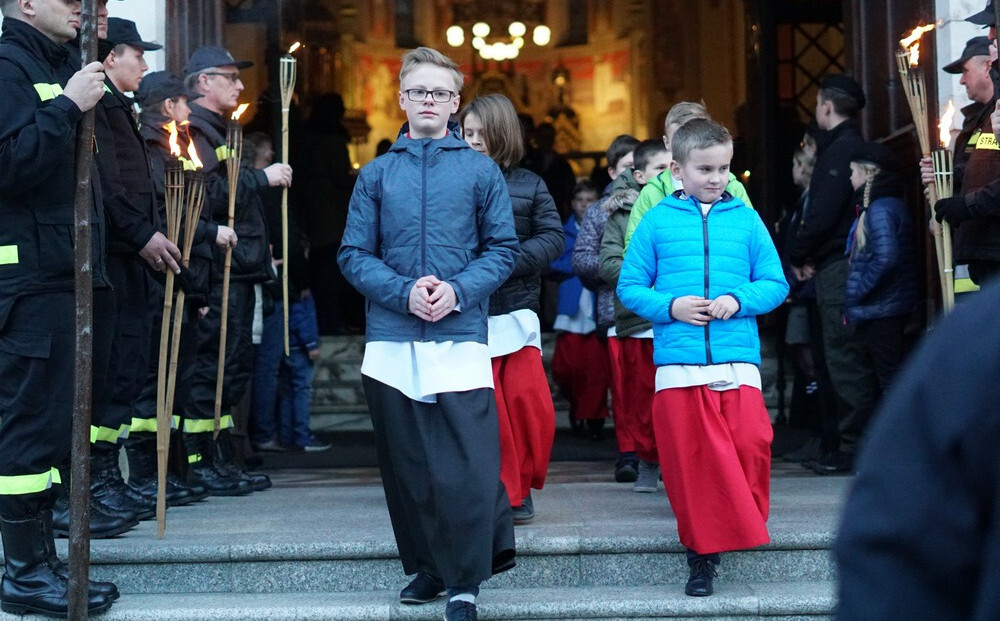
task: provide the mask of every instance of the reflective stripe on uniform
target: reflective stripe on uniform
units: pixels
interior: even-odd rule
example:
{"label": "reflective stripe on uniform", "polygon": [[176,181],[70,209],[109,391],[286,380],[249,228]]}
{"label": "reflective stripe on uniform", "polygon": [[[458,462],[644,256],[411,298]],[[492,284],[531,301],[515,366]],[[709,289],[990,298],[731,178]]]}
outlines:
{"label": "reflective stripe on uniform", "polygon": [[979,291],[980,287],[973,282],[970,278],[956,278],[954,282],[954,291],[956,294],[961,293],[967,293]]}
{"label": "reflective stripe on uniform", "polygon": [[56,468],[51,468],[49,471],[41,473],[35,474],[4,476],[0,476],[0,495],[16,495],[42,492],[51,488],[52,484],[56,484],[61,483],[61,478],[59,472]]}
{"label": "reflective stripe on uniform", "polygon": [[63,93],[62,85],[56,84],[37,83],[33,85],[41,100],[42,101],[50,101]]}
{"label": "reflective stripe on uniform", "polygon": [[128,424],[123,424],[117,429],[91,425],[90,441],[93,443],[100,441],[115,443],[120,439],[128,438],[130,428]]}
{"label": "reflective stripe on uniform", "polygon": [[4,246],[0,246],[0,265],[10,265],[19,263],[18,248],[16,245],[6,245]]}
{"label": "reflective stripe on uniform", "polygon": [[187,460],[189,464],[198,463],[202,461],[202,456],[199,454],[190,454],[192,455],[188,455],[188,460]]}
{"label": "reflective stripe on uniform", "polygon": [[[157,421],[156,417],[143,419],[133,417],[129,426],[131,431],[138,432],[157,432]],[[180,416],[171,416],[170,425],[170,429],[177,429],[180,420]]]}
{"label": "reflective stripe on uniform", "polygon": [[[185,419],[183,425],[184,432],[189,433],[201,433],[214,432],[215,428],[215,424],[214,419]],[[219,426],[220,430],[229,429],[234,427],[233,419],[231,415],[221,415]]]}
{"label": "reflective stripe on uniform", "polygon": [[194,162],[187,158],[183,157],[178,158],[182,164],[183,170],[188,171],[192,171],[196,170],[196,166],[195,166]]}
{"label": "reflective stripe on uniform", "polygon": [[218,161],[222,162],[228,159],[229,153],[229,148],[225,145],[221,145],[215,149],[215,154]]}
{"label": "reflective stripe on uniform", "polygon": [[997,141],[993,133],[989,132],[982,132],[976,141],[975,145],[975,149],[980,150],[1000,150],[1000,146]]}

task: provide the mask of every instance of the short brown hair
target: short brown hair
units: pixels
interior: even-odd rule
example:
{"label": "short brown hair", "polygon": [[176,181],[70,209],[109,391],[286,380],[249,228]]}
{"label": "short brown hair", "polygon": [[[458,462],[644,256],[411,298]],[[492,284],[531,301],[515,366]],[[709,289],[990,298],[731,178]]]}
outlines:
{"label": "short brown hair", "polygon": [[490,157],[503,169],[511,169],[519,163],[524,153],[523,137],[519,120],[513,104],[505,95],[492,94],[476,98],[465,107],[460,114],[460,124],[464,125],[464,121],[470,114],[475,115],[482,125],[484,142]]}
{"label": "short brown hair", "polygon": [[399,81],[401,85],[407,75],[419,64],[430,64],[444,68],[452,72],[455,82],[455,93],[459,94],[464,84],[464,77],[457,64],[450,58],[431,48],[425,47],[418,47],[405,53],[402,57],[402,63],[399,75]]}
{"label": "short brown hair", "polygon": [[672,157],[678,164],[683,165],[687,160],[693,150],[698,149],[706,149],[716,145],[733,143],[731,135],[723,125],[708,119],[693,119],[679,127],[672,138]]}
{"label": "short brown hair", "polygon": [[712,119],[703,102],[688,102],[686,101],[677,103],[669,110],[664,122],[664,134],[666,135],[670,125],[676,124],[678,127],[693,119],[699,118],[704,119]]}

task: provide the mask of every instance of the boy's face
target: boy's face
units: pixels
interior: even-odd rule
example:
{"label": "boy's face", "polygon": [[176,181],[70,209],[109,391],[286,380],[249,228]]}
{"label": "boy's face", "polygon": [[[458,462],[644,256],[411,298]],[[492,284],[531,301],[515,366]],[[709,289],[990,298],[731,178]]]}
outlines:
{"label": "boy's face", "polygon": [[597,195],[595,191],[587,190],[575,194],[571,203],[574,213],[578,219],[582,219],[588,207],[597,201]]}
{"label": "boy's face", "polygon": [[[422,62],[407,74],[400,86],[399,101],[401,109],[405,111],[409,125],[410,138],[443,138],[447,131],[447,124],[450,118],[459,109],[460,97],[455,91],[455,81],[452,73],[445,68]],[[440,103],[434,101],[432,91],[445,91],[452,94],[451,100]],[[407,92],[414,89],[427,91],[422,101],[411,101],[410,96]]]}
{"label": "boy's face", "polygon": [[631,150],[620,159],[615,167],[608,167],[608,172],[612,181],[616,179],[626,168],[632,167],[634,161],[633,156],[634,155]]}
{"label": "boy's face", "polygon": [[692,149],[683,165],[673,160],[670,165],[673,175],[682,180],[685,193],[696,198],[703,203],[712,204],[721,197],[729,181],[730,164],[733,154],[733,147],[731,141],[724,144],[718,144],[702,149]]}
{"label": "boy's face", "polygon": [[671,160],[671,154],[667,151],[662,151],[657,153],[649,159],[644,170],[634,170],[634,177],[640,185],[644,185],[654,178],[669,167]]}
{"label": "boy's face", "polygon": [[104,62],[106,72],[111,78],[113,83],[122,91],[129,92],[137,90],[144,74],[149,69],[144,57],[144,49],[129,45],[117,46],[116,51],[112,51]]}

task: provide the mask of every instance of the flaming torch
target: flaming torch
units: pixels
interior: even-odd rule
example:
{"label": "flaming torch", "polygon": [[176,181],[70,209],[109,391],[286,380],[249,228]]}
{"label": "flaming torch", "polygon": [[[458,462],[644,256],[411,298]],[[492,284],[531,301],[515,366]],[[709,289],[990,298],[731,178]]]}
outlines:
{"label": "flaming torch", "polygon": [[[165,513],[166,507],[165,496],[171,412],[167,397],[170,320],[173,305],[174,273],[168,269],[166,274],[164,302],[161,326],[157,383],[156,424],[158,478],[157,505],[158,536],[162,537],[165,526]],[[183,200],[184,186],[183,164],[180,160],[181,152],[178,142],[176,122],[172,121],[163,127],[169,134],[170,153],[174,156],[165,163],[165,202],[167,237],[172,242],[176,243],[179,235],[181,205]]]}
{"label": "flaming torch", "polygon": [[[227,127],[226,146],[226,165],[228,180],[228,227],[234,228],[235,206],[243,144],[242,128],[237,121],[250,104],[240,104],[232,114],[231,119]],[[221,406],[223,388],[227,338],[228,300],[230,284],[232,246],[227,246],[224,263],[219,354],[218,359],[217,382],[214,409],[214,430],[213,437],[217,438],[220,430]]]}
{"label": "flaming torch", "polygon": [[[297,60],[291,55],[300,47],[300,43],[296,41],[280,59],[280,91],[282,107],[282,152],[283,163],[288,164],[289,112],[296,79],[296,70]],[[282,284],[284,323],[284,348],[285,356],[289,356],[289,304],[288,285],[289,265],[288,232],[288,188],[284,187],[282,194],[281,212],[282,222],[282,269],[283,273]]]}
{"label": "flaming torch", "polygon": [[[935,150],[932,154],[932,159],[934,174],[934,185],[938,198],[948,198],[953,196],[953,152],[949,149],[950,139],[950,131],[955,112],[954,102],[949,101],[946,110],[941,119],[939,126],[941,148]],[[932,218],[934,225],[933,230],[936,246],[940,245],[939,264],[941,271],[942,282],[943,308],[944,312],[948,312],[954,308],[954,274],[950,225],[945,220],[938,225],[936,220]],[[937,244],[940,237],[941,243]]]}

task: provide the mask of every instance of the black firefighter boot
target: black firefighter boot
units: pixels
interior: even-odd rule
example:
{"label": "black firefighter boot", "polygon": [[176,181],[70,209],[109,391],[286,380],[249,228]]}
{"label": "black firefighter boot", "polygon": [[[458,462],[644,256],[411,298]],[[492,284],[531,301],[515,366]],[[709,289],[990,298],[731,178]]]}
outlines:
{"label": "black firefighter boot", "polygon": [[[68,615],[68,580],[54,571],[50,565],[49,550],[45,542],[46,532],[41,515],[36,514],[20,519],[11,519],[0,517],[0,532],[3,542],[5,570],[0,586],[0,609],[6,612],[22,615],[29,613],[36,613],[65,619]],[[88,591],[88,614],[98,614],[110,609],[113,599],[103,592]]]}
{"label": "black firefighter boot", "polygon": [[241,496],[250,494],[253,490],[248,483],[225,472],[215,468],[213,441],[210,433],[183,433],[182,437],[185,449],[188,456],[188,484],[204,487],[210,496]]}
{"label": "black firefighter boot", "polygon": [[[128,531],[138,525],[138,521],[133,513],[113,513],[90,494],[89,529],[91,539],[103,539],[113,537]],[[61,537],[68,537],[70,516],[69,489],[68,483],[70,479],[68,471],[60,469],[63,483],[54,487],[56,498],[52,511],[52,524],[55,535]]]}
{"label": "black firefighter boot", "polygon": [[122,477],[118,462],[119,449],[116,444],[105,442],[91,443],[91,479],[90,492],[92,497],[116,514],[123,512],[132,512],[139,521],[150,519],[155,517],[156,501],[128,488]]}
{"label": "black firefighter boot", "polygon": [[[125,449],[129,467],[129,476],[127,485],[138,493],[146,497],[156,497],[158,486],[158,471],[156,439],[148,434],[132,433],[125,443]],[[172,472],[168,472],[166,482],[166,501],[168,506],[181,506],[207,497],[207,491],[198,496]]]}
{"label": "black firefighter boot", "polygon": [[260,491],[270,488],[272,484],[268,476],[260,473],[247,472],[236,460],[232,437],[229,429],[221,430],[214,444],[216,467],[225,472],[246,482],[255,491]]}
{"label": "black firefighter boot", "polygon": [[[47,550],[48,563],[53,572],[68,581],[69,577],[68,566],[58,556],[55,546],[52,519],[52,514],[50,510],[44,510],[39,514],[42,521],[44,542]],[[89,580],[88,589],[89,596],[100,595],[108,597],[112,601],[118,600],[120,594],[118,588],[114,583]]]}

